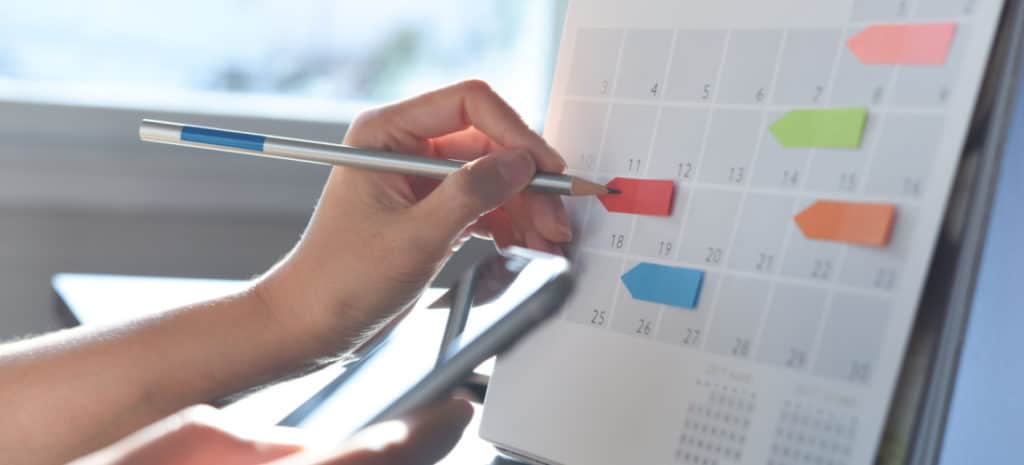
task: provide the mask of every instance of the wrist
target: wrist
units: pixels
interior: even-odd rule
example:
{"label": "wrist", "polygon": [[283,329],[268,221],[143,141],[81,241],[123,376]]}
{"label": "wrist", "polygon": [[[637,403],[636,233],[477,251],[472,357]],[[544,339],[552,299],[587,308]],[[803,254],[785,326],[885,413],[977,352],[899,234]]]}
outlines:
{"label": "wrist", "polygon": [[304,268],[292,255],[280,263],[255,282],[251,289],[251,293],[270,320],[269,324],[286,334],[288,339],[298,344],[294,349],[308,357],[333,357],[346,353],[359,343],[370,323],[363,323],[359,312],[341,299],[334,298],[322,285],[317,284],[315,274],[303,272]]}

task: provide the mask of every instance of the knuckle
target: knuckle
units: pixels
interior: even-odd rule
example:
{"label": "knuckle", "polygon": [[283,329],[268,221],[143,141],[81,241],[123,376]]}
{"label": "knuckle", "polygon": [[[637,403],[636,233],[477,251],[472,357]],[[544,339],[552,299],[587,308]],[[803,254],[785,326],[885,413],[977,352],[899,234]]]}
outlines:
{"label": "knuckle", "polygon": [[373,108],[361,111],[355,116],[350,124],[350,126],[353,130],[365,127],[371,125],[380,115],[380,108]]}
{"label": "knuckle", "polygon": [[483,96],[496,95],[490,84],[483,80],[479,79],[469,79],[461,82],[457,85],[462,91],[469,93]]}
{"label": "knuckle", "polygon": [[360,140],[376,132],[374,128],[385,125],[390,111],[387,107],[377,107],[362,111],[355,116],[350,124],[345,138],[346,142],[351,143],[356,142],[361,143],[365,142]]}

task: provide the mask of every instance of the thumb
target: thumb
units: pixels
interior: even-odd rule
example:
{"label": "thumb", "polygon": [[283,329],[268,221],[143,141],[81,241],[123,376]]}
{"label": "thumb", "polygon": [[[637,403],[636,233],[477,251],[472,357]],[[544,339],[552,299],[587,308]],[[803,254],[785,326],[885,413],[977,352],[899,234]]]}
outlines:
{"label": "thumb", "polygon": [[525,188],[535,174],[536,168],[534,160],[527,152],[520,150],[511,150],[492,153],[476,159],[449,176],[430,194],[416,205],[419,224],[430,226],[423,229],[430,234],[436,234],[437,239],[445,243],[445,248],[450,241],[481,216],[499,207]]}

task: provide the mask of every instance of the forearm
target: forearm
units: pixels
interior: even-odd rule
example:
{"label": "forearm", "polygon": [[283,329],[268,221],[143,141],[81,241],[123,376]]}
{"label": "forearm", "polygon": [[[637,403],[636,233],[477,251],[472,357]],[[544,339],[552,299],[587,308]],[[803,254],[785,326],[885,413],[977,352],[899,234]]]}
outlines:
{"label": "forearm", "polygon": [[298,318],[285,318],[270,309],[255,291],[168,312],[162,316],[121,327],[97,329],[79,328],[0,347],[0,405],[4,405],[5,417],[0,423],[0,456],[11,463],[60,463],[109,443],[138,428],[191,404],[208,402],[297,370],[314,358],[328,356],[332,350],[346,350],[343,343],[335,347],[318,340],[311,321]]}
{"label": "forearm", "polygon": [[516,116],[515,111],[484,83],[469,81],[365,113],[353,122],[344,141],[350,145],[450,159],[473,160],[437,185],[401,175],[334,167],[313,218],[295,250],[263,278],[256,290],[230,299],[200,304],[123,328],[73,330],[0,348],[0,402],[6,414],[0,422],[0,455],[4,463],[58,463],[101,446],[186,405],[213,400],[292,372],[316,358],[342,354],[410,307],[447,258],[449,253],[469,232],[494,236],[500,246],[520,245],[553,252],[572,238],[568,215],[557,196],[521,193],[537,171],[560,172],[566,167],[560,156]]}

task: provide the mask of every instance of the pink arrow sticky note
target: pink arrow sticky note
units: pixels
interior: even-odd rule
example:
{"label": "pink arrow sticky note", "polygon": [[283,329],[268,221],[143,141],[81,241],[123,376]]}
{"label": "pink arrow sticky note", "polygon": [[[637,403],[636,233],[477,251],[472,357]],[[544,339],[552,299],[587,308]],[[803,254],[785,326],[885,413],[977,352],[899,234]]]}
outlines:
{"label": "pink arrow sticky note", "polygon": [[926,24],[891,24],[870,26],[849,39],[847,45],[853,54],[864,64],[928,65],[941,65],[945,63],[957,27],[957,23],[930,23]]}

